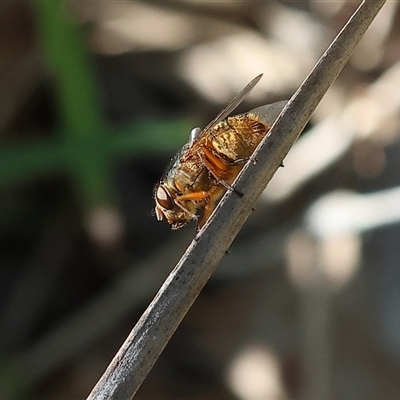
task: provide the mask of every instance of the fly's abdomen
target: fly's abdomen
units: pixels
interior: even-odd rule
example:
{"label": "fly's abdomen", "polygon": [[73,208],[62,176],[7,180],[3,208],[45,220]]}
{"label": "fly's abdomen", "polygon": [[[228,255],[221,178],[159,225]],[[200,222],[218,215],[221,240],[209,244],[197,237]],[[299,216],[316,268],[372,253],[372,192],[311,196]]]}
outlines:
{"label": "fly's abdomen", "polygon": [[265,136],[269,129],[266,125],[259,121],[256,115],[249,113],[229,118],[225,121],[218,124],[213,128],[209,140],[211,146],[215,149],[217,153],[226,157],[232,162],[249,156],[264,136]]}

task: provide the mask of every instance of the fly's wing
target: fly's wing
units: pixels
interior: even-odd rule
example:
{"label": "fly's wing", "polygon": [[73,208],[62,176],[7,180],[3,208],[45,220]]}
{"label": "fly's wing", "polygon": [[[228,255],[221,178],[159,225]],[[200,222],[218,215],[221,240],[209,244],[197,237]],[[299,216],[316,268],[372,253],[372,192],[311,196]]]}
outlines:
{"label": "fly's wing", "polygon": [[262,122],[268,126],[271,126],[277,118],[287,103],[287,100],[278,102],[262,106],[261,106],[250,111],[252,113],[257,115],[261,121]]}
{"label": "fly's wing", "polygon": [[233,98],[225,108],[223,108],[219,114],[197,135],[194,145],[203,136],[205,132],[209,131],[212,127],[227,117],[241,104],[248,94],[252,91],[263,75],[262,73],[255,78],[241,91]]}

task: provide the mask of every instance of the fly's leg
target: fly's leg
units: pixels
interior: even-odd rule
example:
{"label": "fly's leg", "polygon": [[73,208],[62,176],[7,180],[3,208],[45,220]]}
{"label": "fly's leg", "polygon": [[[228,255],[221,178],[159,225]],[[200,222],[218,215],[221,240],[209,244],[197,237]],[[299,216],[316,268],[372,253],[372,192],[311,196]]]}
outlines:
{"label": "fly's leg", "polygon": [[176,201],[178,202],[183,201],[200,201],[204,200],[208,201],[209,197],[209,192],[205,191],[200,191],[198,192],[194,192],[182,195],[176,197]]}
{"label": "fly's leg", "polygon": [[200,192],[195,192],[182,195],[176,197],[176,203],[182,208],[184,207],[180,205],[180,201],[190,201],[201,202],[205,203],[204,210],[201,218],[198,224],[198,231],[203,226],[208,219],[212,212],[215,206],[215,203],[211,201],[210,191],[198,191]]}
{"label": "fly's leg", "polygon": [[214,209],[214,204],[210,203],[207,203],[204,208],[202,216],[199,222],[198,221],[198,225],[197,229],[200,230],[211,215]]}
{"label": "fly's leg", "polygon": [[207,221],[213,212],[215,208],[225,191],[225,188],[224,188],[220,186],[220,187],[212,189],[212,194],[213,192],[212,198],[210,195],[210,200],[206,203],[204,207],[202,216],[198,224],[198,229],[201,229],[202,227]]}
{"label": "fly's leg", "polygon": [[247,163],[247,162],[250,158],[250,156],[242,158],[236,160],[232,162],[231,161],[231,165],[241,165]]}
{"label": "fly's leg", "polygon": [[227,189],[232,191],[241,197],[244,195],[227,183],[224,179],[228,173],[229,165],[228,165],[211,151],[208,147],[202,146],[201,151],[203,152],[199,152],[199,155],[204,164],[213,177],[217,180],[217,182],[223,186]]}
{"label": "fly's leg", "polygon": [[196,221],[198,217],[182,205],[182,202],[186,201],[203,202],[207,204],[210,200],[210,196],[209,192],[205,191],[201,191],[197,192],[194,192],[178,196],[175,198],[174,203],[183,211],[190,215],[192,219],[196,219]]}

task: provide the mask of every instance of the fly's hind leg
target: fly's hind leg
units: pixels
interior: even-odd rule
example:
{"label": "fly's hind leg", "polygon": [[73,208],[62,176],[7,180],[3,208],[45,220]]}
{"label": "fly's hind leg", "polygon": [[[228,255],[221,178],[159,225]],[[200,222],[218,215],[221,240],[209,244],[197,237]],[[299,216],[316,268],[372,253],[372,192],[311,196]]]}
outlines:
{"label": "fly's hind leg", "polygon": [[228,190],[232,191],[238,195],[239,197],[243,197],[243,193],[242,193],[227,183],[225,180],[229,167],[224,161],[217,156],[207,147],[203,145],[202,149],[202,153],[199,153],[199,155],[204,164],[213,177],[217,180],[217,182],[223,186]]}

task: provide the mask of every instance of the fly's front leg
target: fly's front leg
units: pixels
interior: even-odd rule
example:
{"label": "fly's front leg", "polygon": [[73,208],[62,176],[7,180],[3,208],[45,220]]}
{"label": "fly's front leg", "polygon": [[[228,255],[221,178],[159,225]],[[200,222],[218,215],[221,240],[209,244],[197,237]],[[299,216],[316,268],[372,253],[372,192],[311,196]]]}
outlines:
{"label": "fly's front leg", "polygon": [[216,205],[211,200],[210,191],[200,191],[186,194],[179,196],[177,196],[176,201],[179,203],[183,201],[192,201],[202,203],[204,204],[204,208],[202,216],[198,224],[198,230],[202,227],[207,220],[211,214]]}
{"label": "fly's front leg", "polygon": [[198,224],[198,229],[200,229],[207,221],[211,215],[214,211],[222,196],[225,193],[226,189],[222,186],[218,186],[210,190],[210,198],[208,202],[206,203],[204,207],[202,216]]}
{"label": "fly's front leg", "polygon": [[198,192],[194,192],[182,195],[176,197],[176,199],[178,202],[183,201],[196,201],[194,202],[203,201],[209,199],[209,195],[208,191],[200,191]]}
{"label": "fly's front leg", "polygon": [[198,230],[200,230],[209,218],[213,211],[215,207],[216,206],[212,203],[210,202],[205,205],[202,216],[198,224]]}
{"label": "fly's front leg", "polygon": [[192,219],[196,219],[197,221],[197,215],[193,213],[184,206],[184,202],[187,201],[191,201],[196,203],[200,203],[207,204],[210,200],[210,195],[208,191],[197,191],[199,192],[194,192],[178,196],[175,198],[174,203],[183,211],[190,215]]}

